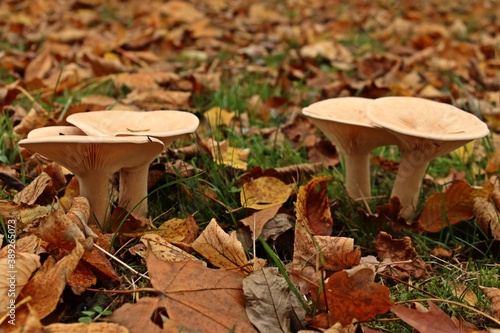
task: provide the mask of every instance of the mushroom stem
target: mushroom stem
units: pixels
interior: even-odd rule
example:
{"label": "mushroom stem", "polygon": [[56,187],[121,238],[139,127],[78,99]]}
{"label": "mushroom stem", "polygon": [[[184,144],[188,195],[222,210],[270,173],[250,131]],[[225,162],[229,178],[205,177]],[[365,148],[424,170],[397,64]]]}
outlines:
{"label": "mushroom stem", "polygon": [[345,167],[346,171],[346,183],[345,183],[347,194],[352,198],[356,200],[357,199],[369,197],[371,195],[370,178],[370,163],[369,154],[362,154],[350,155],[344,154]]}
{"label": "mushroom stem", "polygon": [[410,218],[414,213],[417,205],[423,178],[424,178],[429,162],[417,158],[410,152],[402,152],[401,160],[399,166],[398,171],[391,195],[391,197],[398,197],[402,207],[400,214],[400,216],[406,219]]}
{"label": "mushroom stem", "polygon": [[[80,196],[86,197],[88,199],[92,212],[89,220],[89,224],[97,224],[103,230],[107,230],[109,222],[110,212],[110,194],[109,187],[111,175],[97,172],[94,171],[74,176],[76,176],[78,180],[80,188]],[[108,201],[104,199],[108,197]]]}
{"label": "mushroom stem", "polygon": [[122,168],[120,171],[120,179],[119,206],[128,210],[133,210],[133,212],[140,216],[145,217],[147,216],[147,210],[148,206],[147,195],[148,177],[149,163],[137,168]]}

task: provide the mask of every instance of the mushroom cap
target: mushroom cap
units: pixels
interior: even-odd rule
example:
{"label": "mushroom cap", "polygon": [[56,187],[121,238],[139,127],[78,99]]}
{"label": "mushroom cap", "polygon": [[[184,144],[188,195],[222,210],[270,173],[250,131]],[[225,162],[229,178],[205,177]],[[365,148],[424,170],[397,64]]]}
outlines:
{"label": "mushroom cap", "polygon": [[367,116],[372,122],[381,127],[391,130],[396,133],[439,141],[473,140],[488,135],[489,131],[487,125],[475,116],[451,105],[415,97],[384,97],[375,100],[367,106],[366,112]]}
{"label": "mushroom cap", "polygon": [[429,160],[455,149],[472,140],[486,136],[490,133],[487,125],[475,116],[451,105],[414,97],[384,97],[375,100],[367,106],[366,113],[373,123],[390,131],[398,138],[400,149],[404,151],[418,149],[420,156],[428,156]]}
{"label": "mushroom cap", "polygon": [[165,146],[169,144],[177,138],[182,135],[194,132],[197,128],[199,124],[199,120],[194,114],[182,111],[168,110],[149,111],[145,112],[137,111],[108,110],[106,111],[98,111],[79,113],[73,114],[66,118],[68,122],[78,127],[88,135],[97,136],[149,136],[159,139],[164,142]]}
{"label": "mushroom cap", "polygon": [[75,135],[80,135],[85,136],[86,134],[80,129],[74,126],[46,126],[48,127],[43,127],[31,130],[26,137],[29,139],[51,136]]}
{"label": "mushroom cap", "polygon": [[357,97],[343,97],[329,99],[314,103],[303,109],[302,113],[310,118],[313,123],[345,154],[367,154],[374,148],[379,146],[395,144],[396,140],[393,135],[381,129],[373,123],[366,115],[365,108],[374,101],[372,99]]}
{"label": "mushroom cap", "polygon": [[[76,175],[81,175],[88,172],[105,172],[112,174],[121,168],[126,167],[131,168],[141,166],[149,162],[162,151],[164,147],[163,143],[159,140],[142,136],[132,137],[99,137],[69,134],[59,135],[60,131],[64,126],[37,130],[27,138],[19,141],[19,145],[33,152],[36,152],[72,171]],[[46,136],[40,135],[44,132],[52,132]],[[71,127],[67,126],[67,131],[74,131]]]}

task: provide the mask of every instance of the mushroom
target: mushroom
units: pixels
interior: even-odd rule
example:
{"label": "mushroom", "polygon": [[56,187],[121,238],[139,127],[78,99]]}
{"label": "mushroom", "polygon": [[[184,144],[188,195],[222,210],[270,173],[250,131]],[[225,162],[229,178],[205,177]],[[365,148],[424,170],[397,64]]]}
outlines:
{"label": "mushroom", "polygon": [[[163,110],[142,112],[113,110],[109,111],[100,111],[72,114],[66,120],[76,126],[89,135],[98,136],[147,136],[161,140],[166,148],[178,138],[186,134],[194,132],[199,124],[198,118],[193,113],[171,110]],[[147,216],[147,186],[149,165],[153,158],[143,164],[132,168],[128,167],[120,169],[120,183],[119,206],[129,210],[133,209],[135,213],[141,216]]]}
{"label": "mushroom", "polygon": [[104,137],[86,136],[79,128],[68,126],[52,126],[33,130],[29,133],[27,138],[20,141],[19,145],[32,152],[36,152],[72,171],[78,180],[80,187],[80,195],[86,197],[89,201],[93,214],[90,222],[99,224],[104,231],[108,228],[109,218],[109,182],[113,174],[122,168],[133,168],[141,166],[150,161],[161,152],[164,146],[162,142],[153,138],[141,137]]}
{"label": "mushroom", "polygon": [[391,196],[399,198],[402,206],[400,215],[405,218],[410,218],[415,212],[421,186],[427,168],[430,161],[439,156],[446,154],[459,147],[475,139],[486,136],[490,133],[487,125],[475,116],[451,105],[414,97],[383,97],[375,100],[367,106],[366,113],[369,119],[374,123],[392,133],[397,137],[401,156],[401,160]]}
{"label": "mushroom", "polygon": [[302,110],[302,113],[310,118],[313,123],[329,138],[339,151],[345,162],[346,176],[346,190],[349,196],[355,199],[371,196],[370,179],[370,152],[378,146],[395,144],[396,140],[394,136],[386,131],[375,126],[371,122],[366,116],[365,111],[366,106],[373,101],[371,99],[356,97],[342,97],[329,99],[314,103]]}

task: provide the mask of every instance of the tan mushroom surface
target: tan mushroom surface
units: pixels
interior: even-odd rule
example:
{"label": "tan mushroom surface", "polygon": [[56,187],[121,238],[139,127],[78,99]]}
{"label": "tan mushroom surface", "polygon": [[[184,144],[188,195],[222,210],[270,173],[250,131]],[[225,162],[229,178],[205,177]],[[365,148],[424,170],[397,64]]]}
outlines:
{"label": "tan mushroom surface", "polygon": [[417,204],[422,182],[429,162],[439,156],[446,154],[459,147],[475,139],[487,136],[489,132],[487,125],[475,116],[451,105],[414,97],[383,97],[375,100],[367,106],[366,113],[369,119],[374,123],[390,132],[396,136],[401,154],[401,159],[396,179],[391,196],[400,198],[402,206],[401,216],[408,218],[413,215]]}
{"label": "tan mushroom surface", "polygon": [[[185,134],[193,133],[199,125],[199,119],[193,114],[188,112],[173,110],[141,111],[132,111],[110,110],[79,113],[71,115],[67,118],[68,122],[78,127],[88,135],[97,136],[114,136],[118,137],[129,136],[147,136],[161,140],[166,148],[174,141]],[[141,216],[147,216],[147,185],[149,164],[153,159],[152,157],[147,163],[133,168],[125,167],[120,170],[120,181],[119,206],[128,209]]]}
{"label": "tan mushroom surface", "polygon": [[388,132],[374,125],[366,115],[365,109],[372,100],[370,99],[357,97],[342,97],[329,99],[314,103],[302,110],[303,114],[309,117],[314,124],[328,137],[337,148],[344,159],[346,172],[346,189],[348,194],[354,199],[371,196],[370,175],[370,152],[375,148],[379,146],[395,144],[396,140],[394,136]]}
{"label": "tan mushroom surface", "polygon": [[55,126],[36,129],[30,132],[27,138],[20,141],[19,145],[29,150],[40,154],[73,172],[80,184],[80,195],[86,197],[89,201],[93,214],[90,222],[99,224],[102,229],[106,230],[109,222],[110,202],[109,183],[113,174],[122,168],[133,168],[149,162],[162,151],[164,146],[162,142],[153,138],[141,137],[99,137],[82,135],[80,130],[70,126]]}

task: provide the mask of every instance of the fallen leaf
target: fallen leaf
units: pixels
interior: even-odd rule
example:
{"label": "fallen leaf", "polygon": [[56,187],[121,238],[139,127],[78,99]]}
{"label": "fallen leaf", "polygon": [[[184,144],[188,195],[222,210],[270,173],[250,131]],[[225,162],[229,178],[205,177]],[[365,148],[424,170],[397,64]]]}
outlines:
{"label": "fallen leaf", "polygon": [[38,176],[32,182],[21,191],[14,196],[14,202],[18,204],[33,205],[42,194],[48,186],[51,186],[52,179],[47,173],[43,172]]}
{"label": "fallen leaf", "polygon": [[235,112],[220,108],[221,107],[212,107],[204,113],[205,118],[206,118],[211,129],[213,130],[222,125],[230,127],[235,117]]}
{"label": "fallen leaf", "polygon": [[240,200],[243,207],[260,210],[285,203],[288,199],[292,192],[292,187],[273,177],[262,177],[255,179],[251,179],[247,182],[243,184],[243,189],[240,193]]}
{"label": "fallen leaf", "polygon": [[171,244],[165,239],[161,235],[154,233],[147,233],[140,238],[141,242],[145,244],[147,248],[151,250],[158,259],[165,261],[185,261],[189,260],[200,261],[199,259],[177,247]]}
{"label": "fallen leaf", "polygon": [[419,219],[419,223],[423,226],[424,230],[428,232],[438,232],[445,227],[450,226],[462,221],[470,219],[474,216],[472,195],[473,191],[472,187],[464,181],[457,181],[450,186],[444,193],[435,193],[428,198]]}
{"label": "fallen leaf", "polygon": [[498,288],[486,287],[480,286],[480,288],[486,296],[490,300],[491,304],[491,312],[493,316],[494,317],[499,320],[500,320],[500,289]]}
{"label": "fallen leaf", "polygon": [[[326,299],[321,295],[319,299],[319,305],[321,312],[308,321],[315,327],[327,328],[339,321],[343,327],[352,323],[353,319],[360,321],[366,321],[372,319],[377,315],[387,313],[391,308],[393,302],[389,300],[390,292],[388,288],[377,283],[373,282],[375,275],[374,271],[368,268],[364,268],[349,277],[346,271],[337,272],[330,276],[324,286],[325,290]],[[324,324],[317,327],[317,323]],[[323,326],[326,321],[327,326]]]}
{"label": "fallen leaf", "polygon": [[290,290],[286,281],[279,273],[278,267],[266,267],[258,271],[252,273],[243,280],[243,289],[245,301],[245,307],[248,317],[254,326],[261,332],[291,332],[290,325],[290,315],[292,309],[290,299]]}
{"label": "fallen leaf", "polygon": [[[254,271],[254,265],[247,258],[241,242],[237,238],[236,232],[233,232],[229,235],[219,226],[215,219],[212,219],[205,229],[200,235],[192,244],[193,249],[207,259],[214,265],[225,269],[243,274],[247,274]],[[257,263],[255,269],[258,269],[262,263]]]}
{"label": "fallen leaf", "polygon": [[148,253],[146,263],[153,287],[161,291],[163,296],[157,298],[143,297],[135,304],[128,303],[113,312],[106,320],[118,323],[128,328],[131,333],[138,333],[147,332],[156,333],[165,332],[150,318],[154,318],[154,313],[163,311],[165,316],[168,316],[167,329],[170,321],[176,326],[188,328],[192,330],[198,330],[209,333],[218,333],[232,330],[236,333],[257,333],[245,313],[242,285],[243,276],[226,270],[210,269],[194,261],[172,262],[159,261],[153,253]]}
{"label": "fallen leaf", "polygon": [[422,260],[418,258],[418,255],[412,244],[410,237],[405,236],[401,239],[393,239],[391,235],[385,232],[381,231],[378,235],[375,246],[378,252],[379,259],[390,265],[391,269],[389,274],[401,279],[405,279],[411,276],[418,278],[423,278],[427,277],[430,266],[426,265]]}
{"label": "fallen leaf", "polygon": [[21,121],[20,123],[13,127],[13,131],[18,134],[25,136],[32,130],[37,128],[44,127],[47,123],[49,117],[47,112],[37,103],[34,103],[32,107],[25,117]]}
{"label": "fallen leaf", "polygon": [[252,237],[256,240],[260,236],[265,226],[269,221],[275,217],[278,211],[281,207],[281,205],[276,205],[256,212],[249,216],[245,218],[240,220],[241,223],[249,228],[252,233]]}
{"label": "fallen leaf", "polygon": [[43,327],[43,333],[64,333],[68,332],[77,333],[130,333],[128,329],[118,324],[114,323],[93,322],[89,323],[80,323],[64,324],[62,323],[52,324]]}
{"label": "fallen leaf", "polygon": [[464,300],[468,305],[472,306],[476,306],[478,299],[476,295],[472,289],[462,284],[457,282],[458,283],[452,283],[451,287],[451,291],[455,297],[461,300]]}
{"label": "fallen leaf", "polygon": [[171,219],[167,221],[160,225],[155,233],[162,237],[169,242],[173,244],[181,247],[187,249],[193,241],[198,237],[199,227],[196,221],[192,215],[187,216],[189,217],[183,219],[177,218]]}
{"label": "fallen leaf", "polygon": [[12,251],[8,257],[0,258],[0,293],[5,296],[0,299],[0,318],[12,308],[12,303],[16,300],[17,296],[22,290],[28,282],[33,272],[37,270],[40,266],[40,259],[39,255],[30,253],[16,252],[18,250],[14,247],[7,245]]}
{"label": "fallen leaf", "polygon": [[302,220],[307,226],[313,235],[328,236],[332,233],[333,221],[331,214],[329,199],[327,193],[326,184],[333,178],[329,176],[324,176],[322,177],[314,178],[305,185],[301,186],[298,191],[296,205],[296,214],[297,218]]}
{"label": "fallen leaf", "polygon": [[[429,311],[423,312],[398,305],[391,308],[391,311],[397,315],[402,320],[422,333],[455,333],[459,332],[458,328],[450,317],[438,307],[435,303],[428,301],[429,307]],[[475,331],[471,330],[467,330],[464,333],[470,332],[471,333]]]}

